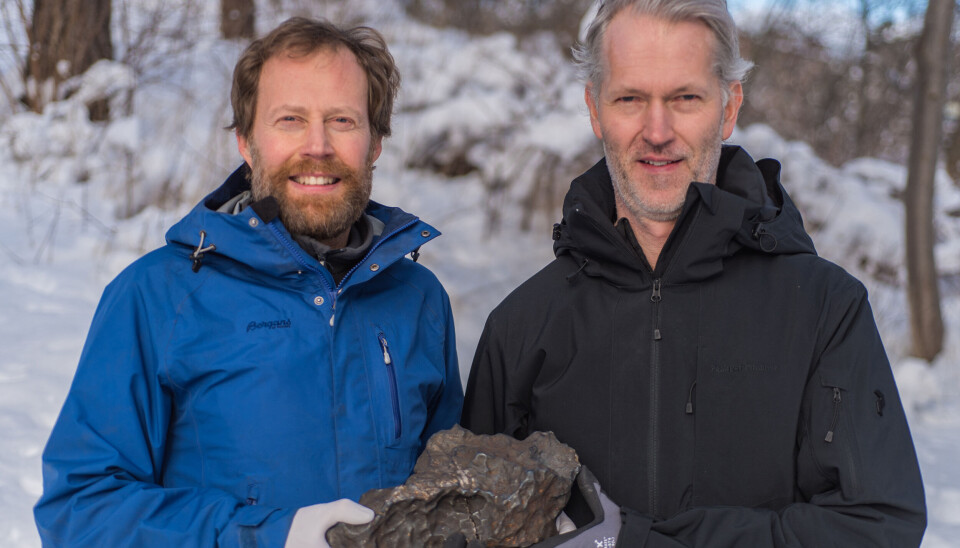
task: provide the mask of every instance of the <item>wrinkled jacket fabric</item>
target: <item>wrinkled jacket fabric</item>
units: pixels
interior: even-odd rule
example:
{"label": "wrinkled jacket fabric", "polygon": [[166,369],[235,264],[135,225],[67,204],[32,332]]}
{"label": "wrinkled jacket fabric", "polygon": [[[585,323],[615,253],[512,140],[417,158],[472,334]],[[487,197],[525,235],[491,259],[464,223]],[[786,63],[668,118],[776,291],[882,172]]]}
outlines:
{"label": "wrinkled jacket fabric", "polygon": [[602,161],[573,182],[565,201],[563,222],[555,229],[555,260],[508,296],[488,318],[470,373],[461,424],[478,433],[502,432],[521,438],[535,431],[551,431],[574,448],[613,500],[624,507],[624,525],[618,547],[917,546],[926,527],[923,487],[909,429],[863,285],[840,268],[817,256],[796,208],[779,183],[779,163],[769,159],[755,163],[741,148],[723,147],[717,185],[692,183],[677,223],[654,269],[614,227],[616,206],[607,167]]}
{"label": "wrinkled jacket fabric", "polygon": [[[235,215],[216,212],[219,206],[249,186],[240,169],[167,233],[167,245],[137,260],[106,288],[92,324],[75,378],[43,456],[44,492],[34,511],[44,546],[282,546],[296,508],[345,497],[357,500],[365,491],[404,483],[429,435],[457,423],[462,400],[451,310],[446,293],[431,272],[405,257],[439,233],[412,215],[371,202],[366,211],[386,225],[364,259],[336,287],[329,272],[296,245],[278,219],[263,219],[250,207]],[[197,264],[191,256],[201,243],[201,231],[206,251]]]}

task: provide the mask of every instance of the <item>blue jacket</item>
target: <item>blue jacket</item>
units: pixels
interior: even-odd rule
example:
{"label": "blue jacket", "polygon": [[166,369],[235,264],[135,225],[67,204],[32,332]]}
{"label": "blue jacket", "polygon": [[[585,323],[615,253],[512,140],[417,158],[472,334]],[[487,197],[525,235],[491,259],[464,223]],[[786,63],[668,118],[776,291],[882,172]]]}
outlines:
{"label": "blue jacket", "polygon": [[[366,490],[403,484],[429,436],[458,422],[462,401],[452,315],[447,294],[433,274],[405,256],[440,233],[408,213],[371,202],[366,211],[386,225],[364,259],[336,286],[330,273],[296,244],[278,219],[267,222],[249,207],[234,216],[215,209],[248,186],[240,169],[167,233],[167,245],[137,260],[107,286],[92,323],[72,387],[43,454],[44,492],[34,512],[44,546],[283,546],[294,512],[300,507],[345,497],[357,500]],[[202,242],[204,247],[215,245],[196,262],[190,257]]]}

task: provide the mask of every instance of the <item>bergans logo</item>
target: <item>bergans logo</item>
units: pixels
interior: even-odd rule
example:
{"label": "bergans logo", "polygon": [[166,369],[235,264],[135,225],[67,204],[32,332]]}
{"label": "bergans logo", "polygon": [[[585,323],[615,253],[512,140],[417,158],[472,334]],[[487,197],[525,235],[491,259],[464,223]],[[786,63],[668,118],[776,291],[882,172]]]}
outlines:
{"label": "bergans logo", "polygon": [[734,374],[757,373],[775,372],[777,368],[776,366],[757,364],[716,364],[711,366],[711,372],[719,374]]}
{"label": "bergans logo", "polygon": [[251,321],[247,326],[246,330],[248,333],[259,330],[264,329],[272,330],[277,329],[286,329],[292,326],[291,320],[285,319],[286,320],[264,321],[259,322],[255,321]]}

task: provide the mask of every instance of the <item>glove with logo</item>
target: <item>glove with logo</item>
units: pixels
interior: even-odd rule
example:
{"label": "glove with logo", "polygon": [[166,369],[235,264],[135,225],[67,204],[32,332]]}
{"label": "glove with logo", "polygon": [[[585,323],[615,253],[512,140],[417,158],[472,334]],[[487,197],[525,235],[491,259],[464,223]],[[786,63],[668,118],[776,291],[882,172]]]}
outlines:
{"label": "glove with logo", "polygon": [[[582,466],[576,480],[575,486],[580,492],[594,518],[590,523],[578,528],[565,513],[561,512],[557,519],[557,528],[562,533],[531,546],[531,548],[615,548],[622,524],[620,507],[611,501],[601,490],[599,482],[586,467]],[[462,533],[458,533],[446,539],[442,548],[481,548],[487,545],[481,541],[475,540],[467,541]]]}
{"label": "glove with logo", "polygon": [[371,522],[375,515],[372,510],[349,499],[340,499],[332,502],[302,507],[296,511],[285,544],[285,548],[329,548],[325,535],[328,529],[340,522],[351,524],[361,524]]}
{"label": "glove with logo", "polygon": [[[592,521],[583,526],[568,532],[562,532],[566,528],[561,528],[561,533],[542,542],[536,544],[531,548],[615,548],[622,525],[621,509],[602,492],[599,482],[595,476],[583,465],[576,479],[576,486],[594,517]],[[561,512],[561,519],[567,516]]]}

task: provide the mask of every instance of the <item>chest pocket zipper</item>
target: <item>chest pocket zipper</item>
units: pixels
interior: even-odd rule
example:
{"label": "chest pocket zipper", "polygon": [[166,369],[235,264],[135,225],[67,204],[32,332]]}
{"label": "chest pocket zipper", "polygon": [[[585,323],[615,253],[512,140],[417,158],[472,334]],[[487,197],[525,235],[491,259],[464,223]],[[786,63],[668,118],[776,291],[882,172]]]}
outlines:
{"label": "chest pocket zipper", "polygon": [[402,425],[399,401],[399,397],[395,366],[389,350],[389,346],[384,334],[382,332],[378,334],[378,338],[382,352],[387,374],[391,399],[394,422],[394,440],[399,439],[402,432]]}
{"label": "chest pocket zipper", "polygon": [[[846,470],[849,475],[850,484],[854,490],[858,490],[859,482],[858,473],[860,458],[855,436],[850,429],[849,414],[843,407],[844,399],[842,395],[844,388],[825,383],[825,387],[832,391],[833,414],[830,426],[823,440],[826,444],[835,445],[837,450],[846,462]],[[848,436],[836,436],[837,428],[847,428]],[[849,398],[847,402],[849,408]]]}

